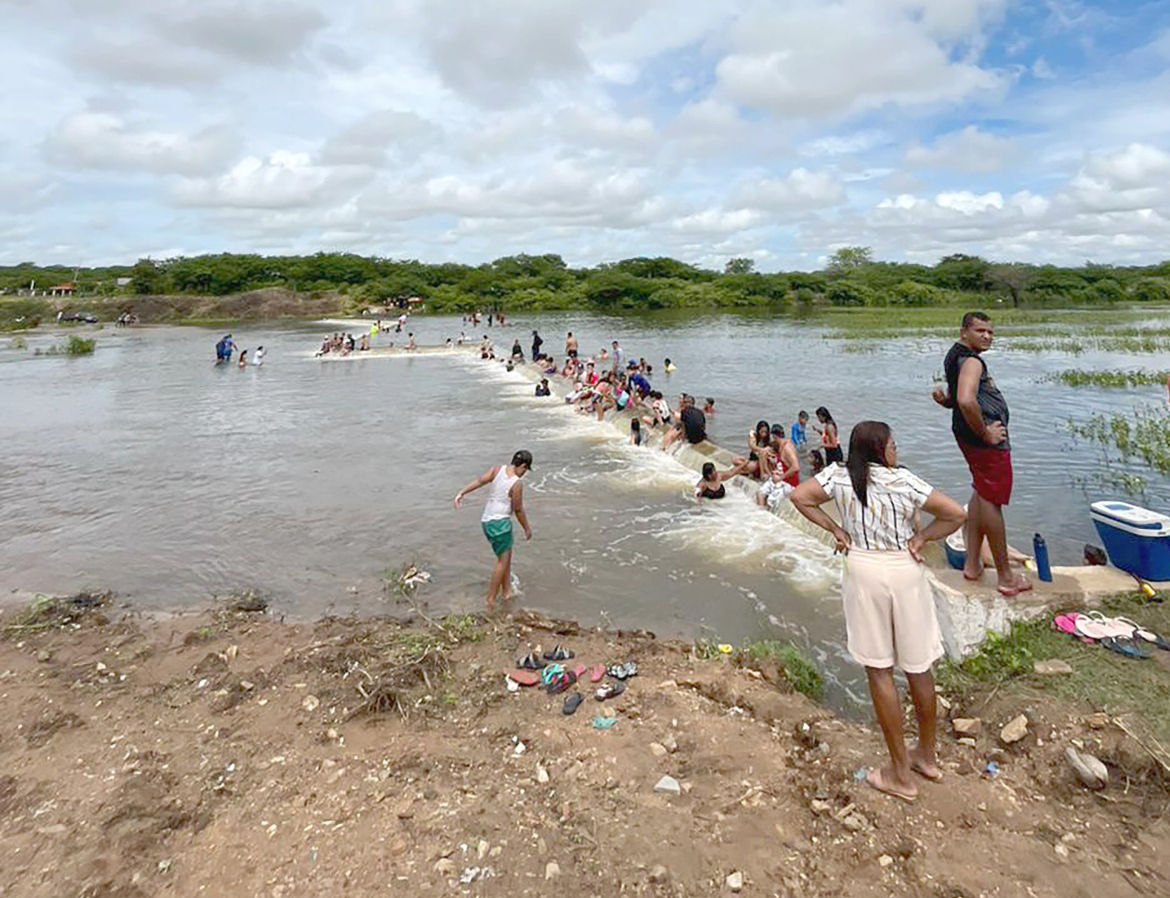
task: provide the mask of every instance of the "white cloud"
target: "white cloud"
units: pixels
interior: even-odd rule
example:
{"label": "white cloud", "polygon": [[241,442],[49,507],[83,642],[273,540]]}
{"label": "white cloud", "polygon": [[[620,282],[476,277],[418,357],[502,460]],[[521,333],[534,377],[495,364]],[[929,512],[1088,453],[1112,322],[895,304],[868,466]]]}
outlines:
{"label": "white cloud", "polygon": [[927,168],[948,169],[963,172],[989,172],[1001,169],[1011,161],[1016,152],[1017,141],[983,131],[975,125],[969,125],[960,130],[940,136],[930,147],[915,143],[906,152],[905,163],[912,168]]}
{"label": "white cloud", "polygon": [[822,119],[889,105],[912,107],[960,100],[999,88],[1002,80],[995,73],[951,54],[936,38],[941,31],[951,40],[960,24],[970,30],[978,24],[977,2],[958,4],[966,10],[959,16],[943,14],[938,3],[872,3],[853,0],[831,5],[801,0],[778,7],[761,7],[740,20],[733,30],[733,50],[715,67],[721,91],[736,102],[784,116]]}
{"label": "white cloud", "polygon": [[45,154],[56,163],[76,168],[153,174],[201,174],[213,170],[234,151],[236,140],[227,128],[220,126],[205,127],[191,134],[134,128],[123,119],[111,113],[92,111],[68,116],[47,138],[44,145]]}
{"label": "white cloud", "polygon": [[355,188],[370,178],[369,172],[364,170],[341,170],[313,164],[309,154],[281,150],[272,153],[266,158],[251,156],[242,159],[227,173],[218,177],[186,180],[173,189],[172,196],[179,205],[265,210],[319,205],[325,200],[335,201],[347,197],[346,190]]}
{"label": "white cloud", "polygon": [[745,208],[765,210],[790,217],[809,210],[835,206],[845,202],[846,194],[839,180],[829,173],[822,171],[810,171],[804,168],[798,168],[782,179],[766,178],[741,184],[734,193],[732,202]]}

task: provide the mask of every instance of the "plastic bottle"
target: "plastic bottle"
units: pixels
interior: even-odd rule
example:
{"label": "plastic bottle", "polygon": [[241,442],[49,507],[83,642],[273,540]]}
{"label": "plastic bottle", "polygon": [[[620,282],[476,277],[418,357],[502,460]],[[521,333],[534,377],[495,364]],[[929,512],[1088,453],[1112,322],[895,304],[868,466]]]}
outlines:
{"label": "plastic bottle", "polygon": [[1039,533],[1035,533],[1033,540],[1033,549],[1035,561],[1039,579],[1046,582],[1052,582],[1052,575],[1047,547],[1044,539]]}

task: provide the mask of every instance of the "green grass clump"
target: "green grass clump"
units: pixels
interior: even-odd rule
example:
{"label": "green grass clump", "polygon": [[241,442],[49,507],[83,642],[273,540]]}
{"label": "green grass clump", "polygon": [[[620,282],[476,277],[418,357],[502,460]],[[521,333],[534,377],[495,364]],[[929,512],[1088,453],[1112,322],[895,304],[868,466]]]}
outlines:
{"label": "green grass clump", "polygon": [[786,680],[797,691],[814,700],[819,700],[823,693],[823,679],[815,664],[806,658],[799,648],[794,644],[770,640],[763,640],[746,644],[742,650],[743,656],[752,661],[770,660],[776,662],[781,669]]}
{"label": "green grass clump", "polygon": [[[1144,719],[1159,740],[1170,741],[1170,674],[1157,656],[1143,661],[1126,658],[1099,646],[1083,643],[1052,628],[1050,615],[1034,621],[1014,623],[1006,636],[990,636],[977,652],[960,663],[944,661],[936,666],[936,680],[947,694],[967,695],[993,690],[999,695],[1019,695],[1029,701],[1051,695],[1115,714],[1132,712]],[[1125,617],[1170,639],[1170,606],[1147,603],[1139,593],[1117,595],[1103,603],[1102,613]],[[1033,665],[1037,660],[1062,659],[1073,667],[1072,675],[1041,677],[1034,674]],[[1151,654],[1161,651],[1152,646],[1144,646]]]}
{"label": "green grass clump", "polygon": [[69,337],[68,343],[65,349],[66,354],[71,355],[83,355],[94,353],[96,343],[94,339],[90,339],[82,338],[75,335]]}
{"label": "green grass clump", "polygon": [[22,336],[19,335],[14,337],[10,341],[10,348],[14,350],[23,350],[28,348],[27,340]]}
{"label": "green grass clump", "polygon": [[1068,386],[1079,387],[1086,386],[1110,388],[1123,388],[1165,384],[1170,376],[1169,371],[1143,371],[1110,370],[1094,371],[1079,369],[1069,369],[1045,375],[1042,380],[1048,382],[1058,382]]}

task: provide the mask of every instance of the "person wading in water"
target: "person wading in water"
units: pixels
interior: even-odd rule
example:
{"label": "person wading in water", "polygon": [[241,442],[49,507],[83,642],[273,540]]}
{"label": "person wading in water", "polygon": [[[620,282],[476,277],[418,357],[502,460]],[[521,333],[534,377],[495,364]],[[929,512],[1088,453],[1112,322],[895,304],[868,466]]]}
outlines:
{"label": "person wading in water", "polygon": [[486,602],[489,612],[495,609],[497,593],[501,593],[505,603],[512,598],[511,567],[513,544],[513,530],[511,517],[514,513],[524,531],[526,541],[533,537],[523,505],[521,478],[532,468],[533,456],[528,450],[520,450],[514,454],[511,464],[495,466],[461,489],[454,498],[454,507],[459,510],[465,495],[490,484],[489,494],[481,519],[482,529],[496,556],[496,561],[489,583]]}
{"label": "person wading in water", "polygon": [[[1008,429],[1009,415],[1007,403],[991,377],[981,354],[992,346],[994,328],[986,313],[975,311],[963,315],[959,340],[951,348],[943,361],[947,387],[937,386],[931,393],[937,403],[952,410],[952,432],[972,474],[973,492],[969,503],[965,538],[967,546],[981,546],[986,536],[998,575],[997,590],[1009,598],[1033,587],[1028,578],[1010,568],[1003,508],[1010,501],[1013,477]],[[978,551],[968,551],[963,573],[968,580],[979,581],[983,575],[983,565]]]}
{"label": "person wading in water", "polygon": [[[935,750],[937,706],[931,665],[943,654],[940,631],[922,554],[925,543],[944,538],[962,526],[966,514],[958,503],[897,464],[897,448],[887,423],[865,420],[852,428],[847,464],[833,463],[794,490],[789,499],[804,517],[833,535],[839,551],[845,554],[842,588],[848,653],[866,669],[869,690],[892,763],[867,773],[866,783],[877,790],[912,803],[918,796],[914,772],[929,780],[941,780]],[[904,740],[902,709],[893,673],[896,666],[906,674],[918,724],[918,745],[908,750]],[[841,527],[819,506],[834,501],[841,521]],[[916,525],[920,510],[934,516],[932,521],[919,531]]]}

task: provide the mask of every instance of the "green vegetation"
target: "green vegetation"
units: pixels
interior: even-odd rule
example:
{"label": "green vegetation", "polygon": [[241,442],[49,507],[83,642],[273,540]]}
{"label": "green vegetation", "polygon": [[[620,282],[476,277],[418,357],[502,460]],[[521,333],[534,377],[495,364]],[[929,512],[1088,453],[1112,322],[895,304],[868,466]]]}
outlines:
{"label": "green vegetation", "polygon": [[1042,380],[1048,382],[1057,382],[1068,386],[1079,387],[1125,388],[1154,385],[1164,385],[1170,377],[1170,371],[1149,371],[1103,370],[1097,371],[1078,369],[1068,369],[1045,375]]}
{"label": "green vegetation", "polygon": [[[936,667],[937,680],[945,693],[968,694],[991,690],[1041,690],[1044,694],[1075,701],[1109,712],[1133,711],[1143,718],[1160,741],[1170,742],[1170,671],[1155,658],[1145,661],[1130,660],[1100,647],[1085,644],[1055,630],[1048,617],[1028,622],[1016,622],[1007,636],[990,636],[978,652],[959,664],[944,661]],[[1170,606],[1147,603],[1139,593],[1118,595],[1104,602],[1104,613],[1123,616],[1165,636],[1170,634]],[[1068,662],[1074,669],[1073,675],[1040,678],[1032,672],[1035,660],[1060,659]]]}
{"label": "green vegetation", "polygon": [[1128,414],[1096,414],[1081,422],[1070,420],[1067,425],[1069,432],[1075,436],[1116,450],[1124,460],[1135,459],[1163,474],[1170,473],[1170,412],[1160,407],[1141,407]]}
{"label": "green vegetation", "polygon": [[94,339],[88,339],[75,336],[70,336],[65,351],[67,355],[83,355],[94,353],[96,343]]}
{"label": "green vegetation", "polygon": [[9,344],[11,349],[16,350],[24,350],[28,348],[27,340],[22,336],[19,335],[12,338]]}
{"label": "green vegetation", "polygon": [[743,657],[753,662],[768,660],[776,663],[783,673],[785,679],[795,690],[814,700],[819,700],[823,692],[823,678],[813,662],[807,659],[795,644],[768,640],[763,640],[746,644],[742,650]]}
{"label": "green vegetation", "polygon": [[[757,272],[751,259],[731,258],[719,272],[664,257],[640,257],[584,268],[570,268],[558,254],[506,256],[480,265],[423,262],[341,253],[319,253],[307,256],[264,256],[252,254],[224,254],[156,260],[144,258],[131,265],[86,269],[28,264],[0,268],[0,290],[14,293],[35,283],[39,289],[58,283],[76,283],[77,296],[139,297],[169,295],[225,296],[266,288],[285,288],[299,295],[342,294],[354,309],[415,296],[426,299],[428,311],[453,312],[495,307],[512,311],[543,309],[588,309],[607,311],[690,308],[912,308],[960,305],[1022,307],[1112,306],[1118,303],[1170,304],[1170,262],[1149,266],[1112,266],[1089,263],[1076,268],[997,263],[964,253],[947,256],[933,266],[876,261],[869,247],[838,248],[821,272]],[[21,317],[3,311],[0,322]],[[130,278],[128,285],[116,286],[119,278]]]}

